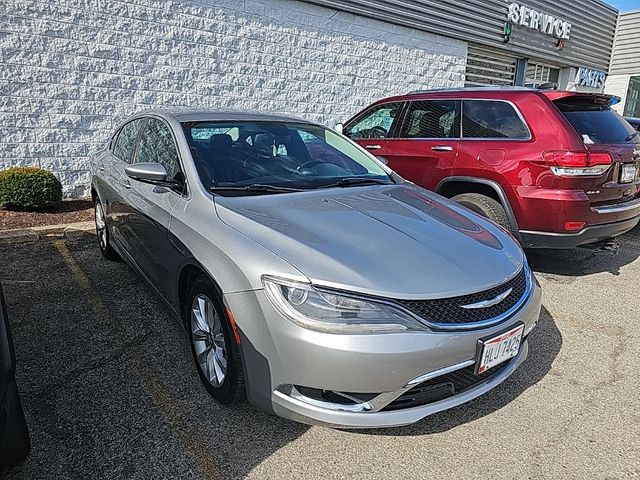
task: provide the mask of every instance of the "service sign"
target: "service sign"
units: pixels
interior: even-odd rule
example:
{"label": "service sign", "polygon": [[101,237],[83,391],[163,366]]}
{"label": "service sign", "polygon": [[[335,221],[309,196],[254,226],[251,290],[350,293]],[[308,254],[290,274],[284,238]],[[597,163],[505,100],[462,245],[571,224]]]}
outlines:
{"label": "service sign", "polygon": [[518,3],[513,2],[509,5],[508,16],[508,21],[516,25],[520,25],[530,29],[537,30],[545,34],[551,35],[560,39],[569,39],[571,27],[570,23],[554,16],[534,9]]}

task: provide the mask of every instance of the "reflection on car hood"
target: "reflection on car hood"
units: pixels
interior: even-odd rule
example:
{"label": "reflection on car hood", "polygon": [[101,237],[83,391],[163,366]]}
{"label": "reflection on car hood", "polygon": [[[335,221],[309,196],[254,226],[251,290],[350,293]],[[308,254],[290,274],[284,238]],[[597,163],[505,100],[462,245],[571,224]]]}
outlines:
{"label": "reflection on car hood", "polygon": [[439,196],[410,184],[326,189],[299,193],[235,197],[215,196],[216,209],[221,220],[246,235],[292,264],[316,284],[393,298],[433,298],[466,294],[490,288],[505,281],[520,269],[524,260],[523,252],[510,236],[489,222]]}

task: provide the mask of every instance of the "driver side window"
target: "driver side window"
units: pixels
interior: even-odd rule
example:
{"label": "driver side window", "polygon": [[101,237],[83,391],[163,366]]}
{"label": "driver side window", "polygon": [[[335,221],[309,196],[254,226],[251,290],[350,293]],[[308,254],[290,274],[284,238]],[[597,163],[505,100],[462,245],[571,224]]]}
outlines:
{"label": "driver side window", "polygon": [[389,138],[401,111],[402,103],[398,102],[396,103],[389,103],[377,106],[368,112],[354,123],[348,126],[344,131],[345,135],[353,139],[372,139]]}

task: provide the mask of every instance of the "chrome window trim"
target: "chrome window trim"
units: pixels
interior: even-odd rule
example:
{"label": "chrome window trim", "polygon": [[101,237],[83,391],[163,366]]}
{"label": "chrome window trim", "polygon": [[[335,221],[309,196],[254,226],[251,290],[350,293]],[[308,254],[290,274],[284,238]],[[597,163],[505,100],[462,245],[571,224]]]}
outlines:
{"label": "chrome window trim", "polygon": [[[502,99],[469,98],[460,98],[461,102],[460,119],[460,140],[477,140],[520,142],[524,142],[531,141],[533,138],[531,130],[520,110],[513,101]],[[528,135],[527,137],[519,138],[505,138],[483,137],[464,137],[463,122],[465,101],[501,102],[509,104],[514,110],[527,131]]]}

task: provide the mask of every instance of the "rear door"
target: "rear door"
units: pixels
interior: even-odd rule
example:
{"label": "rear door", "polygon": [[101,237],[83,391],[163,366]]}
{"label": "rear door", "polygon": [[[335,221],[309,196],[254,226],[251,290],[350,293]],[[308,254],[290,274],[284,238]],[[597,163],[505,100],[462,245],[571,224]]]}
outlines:
{"label": "rear door", "polygon": [[407,179],[423,187],[433,190],[440,180],[450,175],[457,155],[460,141],[460,122],[459,118],[460,104],[459,100],[443,99],[417,100],[408,102],[398,134],[398,138],[388,144],[386,149],[382,154],[388,161],[391,168]]}
{"label": "rear door", "polygon": [[609,106],[610,97],[595,95],[575,95],[557,99],[553,102],[581,138],[586,149],[593,153],[609,153],[613,159],[613,164],[604,175],[581,179],[581,188],[588,191],[592,204],[607,204],[623,202],[635,198],[640,191],[640,133],[636,130]]}
{"label": "rear door", "polygon": [[[169,298],[176,279],[176,272],[171,269],[176,253],[175,248],[169,239],[169,228],[172,211],[185,193],[185,189],[175,189],[145,183],[129,178],[124,175],[122,184],[127,184],[127,206],[128,210],[126,232],[131,258],[142,272],[165,297]],[[178,179],[185,182],[178,154],[178,150],[171,127],[161,118],[149,117],[142,127],[132,163],[145,163],[156,162],[162,164],[168,172],[167,179],[172,180]]]}
{"label": "rear door", "polygon": [[101,173],[105,179],[105,188],[100,192],[113,238],[126,250],[130,248],[123,230],[129,210],[127,206],[127,193],[128,184],[124,177],[124,168],[131,162],[134,155],[138,134],[143,123],[143,119],[134,119],[121,127],[116,135],[109,153],[102,164],[103,171]]}
{"label": "rear door", "polygon": [[376,156],[385,158],[392,141],[396,136],[403,112],[404,102],[388,102],[390,103],[378,104],[368,109],[347,124],[344,128],[343,133]]}
{"label": "rear door", "polygon": [[473,177],[484,178],[503,184],[512,176],[517,176],[520,168],[519,162],[512,161],[530,153],[531,133],[521,113],[513,103],[504,100],[494,99],[463,99],[461,109],[461,131],[462,137],[458,156],[455,167],[456,175]]}

